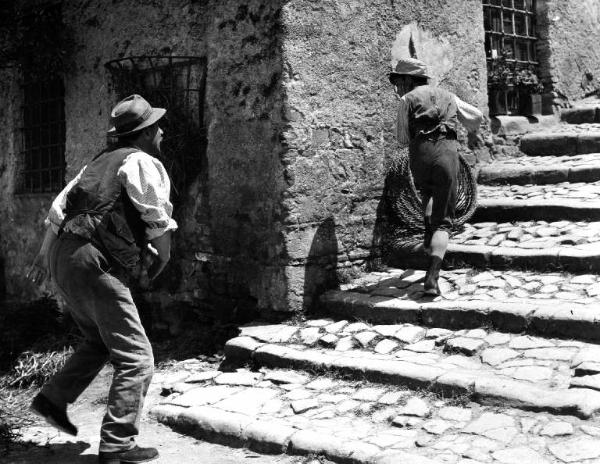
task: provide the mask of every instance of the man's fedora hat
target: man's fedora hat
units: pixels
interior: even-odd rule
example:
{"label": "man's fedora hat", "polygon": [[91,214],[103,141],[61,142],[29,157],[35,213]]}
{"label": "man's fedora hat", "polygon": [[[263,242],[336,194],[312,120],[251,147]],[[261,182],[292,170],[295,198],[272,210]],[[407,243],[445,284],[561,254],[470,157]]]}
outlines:
{"label": "man's fedora hat", "polygon": [[389,73],[389,77],[390,81],[393,81],[394,76],[399,76],[403,75],[415,77],[432,78],[428,73],[426,64],[419,60],[415,58],[401,58],[397,63],[393,70]]}
{"label": "man's fedora hat", "polygon": [[164,108],[153,108],[144,98],[137,94],[133,94],[118,103],[111,112],[110,122],[112,126],[108,131],[108,135],[117,137],[131,134],[141,130],[153,124],[163,117],[166,112]]}

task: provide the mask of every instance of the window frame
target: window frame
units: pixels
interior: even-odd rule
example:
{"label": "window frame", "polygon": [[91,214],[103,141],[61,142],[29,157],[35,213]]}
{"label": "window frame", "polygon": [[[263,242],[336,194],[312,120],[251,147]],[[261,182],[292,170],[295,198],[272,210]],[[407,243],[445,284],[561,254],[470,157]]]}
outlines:
{"label": "window frame", "polygon": [[66,137],[65,92],[62,76],[55,75],[49,77],[24,80],[21,84],[21,92],[22,96],[20,136],[21,143],[19,161],[18,179],[15,194],[37,194],[56,193],[61,191],[65,184],[65,173],[66,169],[65,154]]}

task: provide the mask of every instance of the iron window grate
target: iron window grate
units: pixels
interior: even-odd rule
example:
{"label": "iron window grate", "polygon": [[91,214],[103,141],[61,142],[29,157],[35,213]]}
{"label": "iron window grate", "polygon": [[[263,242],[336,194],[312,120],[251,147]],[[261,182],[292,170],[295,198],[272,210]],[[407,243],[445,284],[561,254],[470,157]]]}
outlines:
{"label": "iron window grate", "polygon": [[21,166],[17,189],[17,193],[36,193],[59,192],[64,186],[65,164],[65,129],[64,86],[61,78],[56,77],[51,79],[28,81],[22,84],[23,96],[21,138],[21,154],[20,158]]}
{"label": "iron window grate", "polygon": [[507,61],[512,61],[520,67],[537,66],[536,45],[537,40],[536,31],[536,9],[535,0],[483,0],[486,57],[488,61],[497,58],[503,51],[508,53]]}
{"label": "iron window grate", "polygon": [[205,101],[207,61],[204,57],[190,56],[134,56],[106,62],[105,66],[110,74],[110,84],[118,99],[134,93],[139,93],[149,101],[152,106],[167,108],[167,113],[160,123],[160,127],[164,130],[161,159],[170,175],[173,194],[173,201],[176,206],[184,200],[187,191],[193,182],[200,176],[207,176],[206,143],[206,129],[204,123],[204,105]]}

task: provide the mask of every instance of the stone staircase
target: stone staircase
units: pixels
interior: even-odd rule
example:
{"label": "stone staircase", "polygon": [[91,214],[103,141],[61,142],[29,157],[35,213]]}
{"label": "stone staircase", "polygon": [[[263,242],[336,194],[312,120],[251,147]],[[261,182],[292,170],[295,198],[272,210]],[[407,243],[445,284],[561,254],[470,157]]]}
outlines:
{"label": "stone staircase", "polygon": [[452,239],[447,268],[441,274],[442,297],[425,297],[422,284],[426,259],[411,246],[398,246],[389,257],[389,268],[368,274],[320,296],[321,318],[271,325],[244,326],[239,336],[228,341],[225,350],[227,364],[221,371],[199,372],[191,366],[163,386],[166,401],[152,411],[158,420],[197,437],[266,452],[318,456],[344,463],[476,464],[481,463],[600,463],[600,315],[600,141],[600,113],[596,107],[563,112],[563,124],[552,132],[525,135],[521,141],[523,156],[493,163],[479,171],[481,205],[471,223]]}

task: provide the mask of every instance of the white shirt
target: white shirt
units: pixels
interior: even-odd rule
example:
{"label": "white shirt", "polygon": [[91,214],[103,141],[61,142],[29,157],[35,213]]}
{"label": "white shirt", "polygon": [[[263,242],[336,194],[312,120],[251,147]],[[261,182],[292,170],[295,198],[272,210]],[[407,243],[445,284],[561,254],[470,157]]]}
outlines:
{"label": "white shirt", "polygon": [[[476,132],[483,120],[483,113],[475,107],[463,101],[459,97],[455,96],[455,100],[457,107],[457,117],[460,123],[467,128],[468,132]],[[396,132],[397,139],[400,145],[405,146],[410,143],[409,124],[408,105],[404,96],[400,98],[397,117]]]}
{"label": "white shirt", "polygon": [[[151,240],[162,235],[167,231],[177,229],[177,223],[171,218],[173,207],[169,199],[170,195],[170,180],[164,167],[159,160],[139,150],[127,156],[116,174],[136,209],[140,212],[141,219],[146,223],[145,235],[147,240]],[[67,194],[79,181],[87,165],[74,177],[52,202],[46,221],[51,227],[56,234],[65,217],[64,211],[66,207]],[[74,230],[69,230],[69,221],[65,226],[64,231],[77,232]]]}

